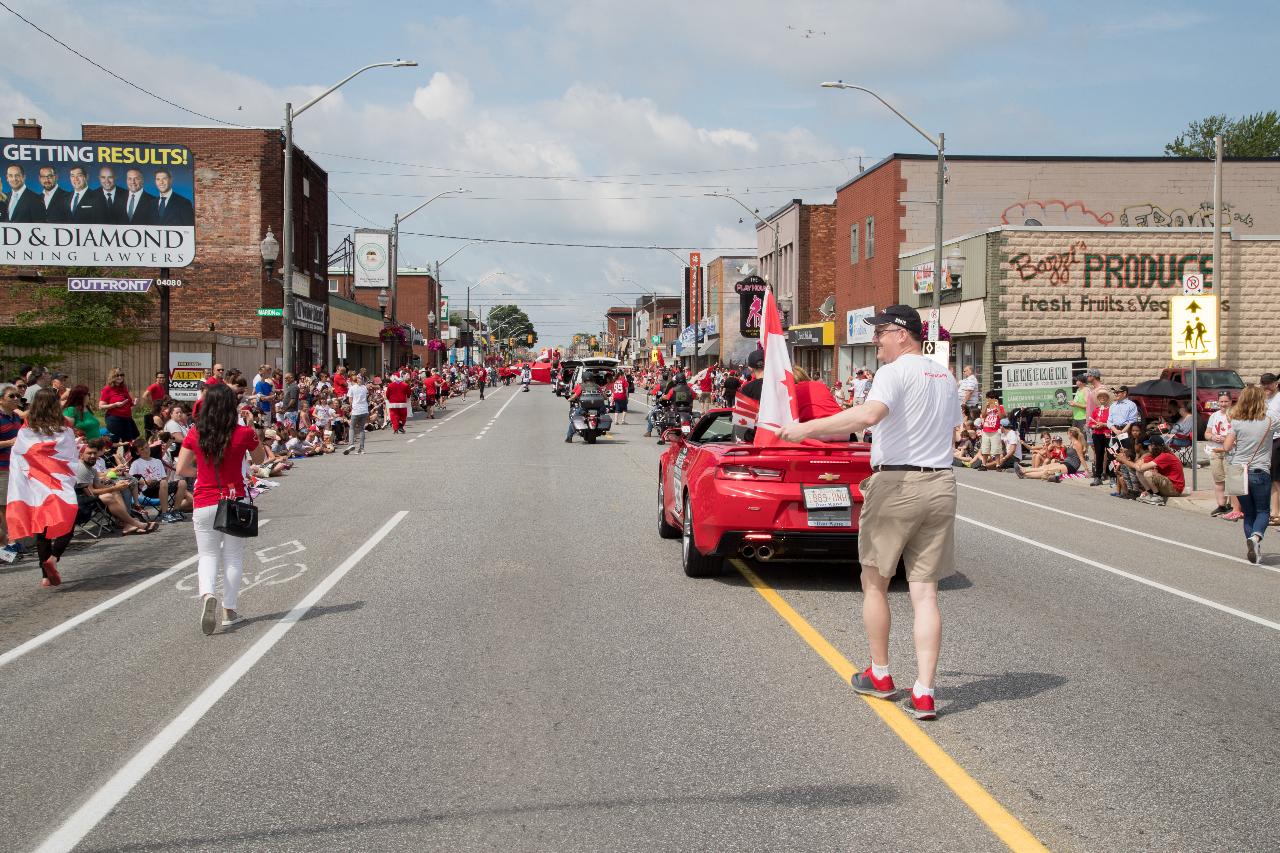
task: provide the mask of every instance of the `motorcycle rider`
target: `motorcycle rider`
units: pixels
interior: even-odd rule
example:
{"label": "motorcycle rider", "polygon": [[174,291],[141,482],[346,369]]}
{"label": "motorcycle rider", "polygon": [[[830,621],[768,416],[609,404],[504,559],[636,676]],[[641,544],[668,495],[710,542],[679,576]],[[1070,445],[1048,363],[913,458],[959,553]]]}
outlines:
{"label": "motorcycle rider", "polygon": [[567,434],[564,443],[572,443],[572,439],[575,432],[574,418],[581,412],[580,402],[582,397],[593,395],[603,398],[602,392],[594,374],[584,371],[582,381],[575,386],[569,398],[570,411]]}
{"label": "motorcycle rider", "polygon": [[[687,384],[687,379],[683,372],[677,372],[672,380],[672,388],[662,396],[663,401],[669,404],[675,412],[687,412],[692,420],[694,394]],[[660,435],[657,444],[661,445],[666,443]]]}
{"label": "motorcycle rider", "polygon": [[762,349],[757,348],[748,356],[747,363],[753,377],[738,389],[733,409],[732,419],[734,434],[741,440],[749,442],[753,440],[756,421],[758,416],[764,369],[764,354]]}

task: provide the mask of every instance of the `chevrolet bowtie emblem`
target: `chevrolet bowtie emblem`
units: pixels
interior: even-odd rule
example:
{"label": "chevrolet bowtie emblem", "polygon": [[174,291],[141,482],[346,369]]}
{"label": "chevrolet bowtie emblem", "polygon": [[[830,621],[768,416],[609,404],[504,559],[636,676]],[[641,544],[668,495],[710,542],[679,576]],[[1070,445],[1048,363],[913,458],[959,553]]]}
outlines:
{"label": "chevrolet bowtie emblem", "polygon": [[825,481],[833,481],[839,479],[839,474],[827,472],[822,474],[818,476],[818,479]]}

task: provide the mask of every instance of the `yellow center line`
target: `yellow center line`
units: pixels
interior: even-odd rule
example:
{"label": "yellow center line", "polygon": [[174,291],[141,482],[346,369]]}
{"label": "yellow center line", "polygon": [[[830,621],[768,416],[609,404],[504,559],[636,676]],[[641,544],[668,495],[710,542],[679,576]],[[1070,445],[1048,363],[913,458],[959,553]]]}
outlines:
{"label": "yellow center line", "polygon": [[[855,694],[865,702],[880,718],[960,799],[1003,842],[1013,851],[1047,851],[1046,847],[952,758],[913,720],[892,702]],[[771,587],[741,561],[729,561],[789,625],[847,684],[858,669],[815,629]]]}

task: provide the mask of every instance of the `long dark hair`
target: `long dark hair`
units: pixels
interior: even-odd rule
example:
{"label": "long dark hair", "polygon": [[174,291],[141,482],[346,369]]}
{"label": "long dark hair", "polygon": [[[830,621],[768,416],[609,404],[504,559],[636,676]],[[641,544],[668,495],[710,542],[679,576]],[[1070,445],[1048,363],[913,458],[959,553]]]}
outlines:
{"label": "long dark hair", "polygon": [[196,420],[199,447],[204,458],[216,466],[220,465],[237,424],[237,399],[235,393],[224,383],[217,383],[206,387]]}

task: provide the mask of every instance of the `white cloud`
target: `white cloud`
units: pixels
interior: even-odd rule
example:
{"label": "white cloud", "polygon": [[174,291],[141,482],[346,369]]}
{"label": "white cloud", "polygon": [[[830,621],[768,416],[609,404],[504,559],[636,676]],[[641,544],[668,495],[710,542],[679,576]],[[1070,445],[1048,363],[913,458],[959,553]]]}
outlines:
{"label": "white cloud", "polygon": [[413,97],[413,106],[427,120],[448,120],[458,117],[472,102],[472,94],[464,78],[460,77],[455,78],[441,71],[436,71],[427,85],[416,90]]}

